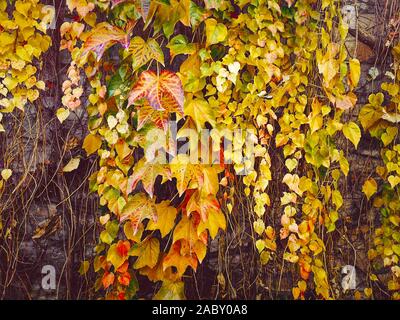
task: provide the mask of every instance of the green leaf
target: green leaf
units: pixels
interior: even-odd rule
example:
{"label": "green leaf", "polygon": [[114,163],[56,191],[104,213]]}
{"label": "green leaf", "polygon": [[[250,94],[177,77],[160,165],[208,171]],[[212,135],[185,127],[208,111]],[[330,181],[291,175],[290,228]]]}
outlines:
{"label": "green leaf", "polygon": [[392,245],[392,249],[395,254],[396,252],[396,255],[400,257],[400,244],[394,244],[396,245]]}
{"label": "green leaf", "polygon": [[90,265],[89,261],[82,261],[81,265],[80,266],[79,271],[78,271],[80,275],[84,275],[88,270]]}
{"label": "green leaf", "polygon": [[169,43],[166,47],[170,49],[171,61],[173,60],[176,55],[183,54],[193,54],[196,50],[196,45],[192,43],[188,43],[187,39],[184,35],[180,34],[171,39]]}
{"label": "green leaf", "polygon": [[153,299],[156,300],[183,300],[185,299],[184,290],[184,283],[181,281],[176,282],[172,282],[167,280],[164,280],[162,285],[160,289],[154,297]]}
{"label": "green leaf", "polygon": [[226,27],[223,23],[219,23],[214,19],[208,19],[205,21],[206,41],[206,46],[207,46],[218,43],[224,41],[227,36],[228,32]]}
{"label": "green leaf", "polygon": [[354,122],[349,122],[344,125],[342,130],[345,137],[351,141],[354,145],[357,150],[357,147],[361,137],[361,133],[360,129],[356,123]]}

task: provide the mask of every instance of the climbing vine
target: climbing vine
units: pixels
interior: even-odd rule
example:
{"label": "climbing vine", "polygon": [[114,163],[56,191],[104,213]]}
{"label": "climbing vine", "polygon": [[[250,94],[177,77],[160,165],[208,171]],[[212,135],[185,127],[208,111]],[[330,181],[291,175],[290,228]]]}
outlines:
{"label": "climbing vine", "polygon": [[[14,1],[11,7],[6,0],[0,0],[0,7],[0,108],[0,134],[6,130],[2,120],[5,114],[13,113],[16,108],[23,112],[27,106],[31,107],[38,98],[40,90],[45,90],[45,83],[41,80],[37,80],[37,74],[40,69],[40,60],[44,52],[47,51],[51,44],[51,39],[46,32],[54,16],[54,8],[40,4],[38,0],[22,0]],[[1,170],[0,191],[12,174],[12,170],[6,167]]]}
{"label": "climbing vine", "polygon": [[[369,200],[374,195],[373,206],[379,209],[381,226],[375,229],[372,247],[368,252],[368,257],[372,262],[372,269],[370,277],[371,281],[378,281],[377,275],[384,268],[391,268],[391,277],[387,281],[387,288],[391,293],[393,298],[397,300],[400,298],[400,268],[399,264],[400,244],[400,236],[399,191],[398,186],[400,182],[399,172],[399,156],[400,146],[397,142],[399,117],[400,83],[399,63],[400,59],[400,44],[393,48],[394,63],[392,72],[388,74],[392,81],[382,83],[381,88],[384,91],[369,95],[369,102],[360,110],[359,119],[365,131],[378,140],[381,146],[381,156],[384,166],[377,166],[375,174],[376,178],[370,177],[364,182],[363,191]],[[377,179],[382,181],[378,186]]]}
{"label": "climbing vine", "polygon": [[[90,191],[99,197],[98,223],[100,227],[93,261],[83,261],[79,271],[83,275],[92,267],[97,276],[94,288],[100,297],[108,299],[134,299],[141,296],[141,278],[155,283],[154,299],[185,299],[185,279],[190,270],[195,272],[207,255],[210,242],[229,229],[229,219],[244,207],[240,200],[243,194],[251,205],[244,214],[252,221],[253,246],[258,251],[260,267],[288,266],[294,270],[291,293],[294,299],[333,299],[339,296],[333,288],[326,256],[326,240],[342,217],[344,202],[341,187],[348,177],[350,167],[343,145],[344,140],[357,150],[362,134],[359,124],[348,115],[357,108],[356,90],[361,74],[360,61],[348,55],[345,43],[350,28],[341,17],[339,0],[156,0],[66,0],[67,13],[60,27],[60,50],[71,58],[61,88],[62,95],[55,115],[62,124],[73,114],[86,110],[88,129],[82,145],[87,155],[96,157],[98,167],[89,180]],[[368,200],[373,196],[373,206],[380,209],[381,220],[368,255],[374,270],[390,266],[392,278],[386,284],[394,299],[399,299],[400,281],[399,148],[397,143],[400,95],[399,72],[400,50],[398,44],[393,50],[394,59],[392,81],[382,84],[383,93],[372,94],[357,118],[363,129],[382,144],[381,155],[384,166],[378,166],[375,177],[368,177],[362,188]],[[51,39],[46,33],[55,16],[54,7],[40,4],[38,0],[0,1],[0,132],[5,130],[3,115],[35,104],[46,84],[37,78],[42,55],[51,46]],[[81,161],[78,156],[71,159],[61,171],[68,172],[75,170]],[[1,170],[0,191],[13,172],[6,166]],[[279,182],[278,196],[271,184],[274,179]],[[283,171],[278,169],[278,163],[284,164]],[[372,272],[371,281],[379,279]]]}

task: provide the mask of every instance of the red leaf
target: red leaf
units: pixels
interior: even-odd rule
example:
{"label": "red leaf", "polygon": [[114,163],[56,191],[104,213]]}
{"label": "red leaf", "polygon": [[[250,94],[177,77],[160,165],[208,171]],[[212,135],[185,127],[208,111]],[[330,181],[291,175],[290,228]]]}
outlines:
{"label": "red leaf", "polygon": [[130,248],[130,242],[128,241],[119,241],[116,248],[118,253],[121,257],[126,257]]}
{"label": "red leaf", "polygon": [[178,112],[183,115],[184,93],[180,78],[174,73],[164,69],[159,76],[153,71],[146,71],[142,72],[137,82],[130,92],[128,105],[130,105],[139,99],[146,98],[151,106],[156,110],[167,110],[170,112]]}
{"label": "red leaf", "polygon": [[131,278],[130,274],[127,272],[122,275],[118,276],[118,282],[123,285],[126,286],[128,286],[130,282]]}

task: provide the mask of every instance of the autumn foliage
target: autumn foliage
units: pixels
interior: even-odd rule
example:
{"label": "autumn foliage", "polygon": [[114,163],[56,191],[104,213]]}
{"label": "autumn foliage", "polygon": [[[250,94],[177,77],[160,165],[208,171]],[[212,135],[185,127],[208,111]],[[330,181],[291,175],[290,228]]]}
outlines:
{"label": "autumn foliage", "polygon": [[[349,28],[340,16],[339,0],[247,0],[237,1],[209,0],[202,1],[176,0],[66,0],[70,15],[60,26],[60,49],[68,52],[72,60],[62,87],[62,104],[55,115],[61,123],[80,108],[84,108],[88,118],[88,132],[82,146],[87,155],[97,157],[98,169],[89,179],[90,192],[97,194],[101,209],[98,215],[99,233],[93,261],[82,261],[82,275],[91,267],[98,274],[94,289],[106,299],[136,299],[140,293],[140,278],[145,277],[158,285],[154,299],[181,299],[185,297],[184,279],[189,272],[196,271],[206,256],[209,243],[229,229],[229,219],[243,209],[241,198],[251,199],[251,207],[246,208],[244,214],[252,219],[253,245],[259,254],[260,268],[272,267],[280,260],[294,267],[293,299],[305,299],[311,290],[315,298],[330,299],[337,296],[332,287],[325,256],[327,234],[335,232],[344,202],[340,185],[351,169],[339,140],[347,139],[356,149],[363,134],[369,134],[382,144],[381,154],[384,165],[376,169],[377,177],[366,180],[362,192],[382,213],[382,226],[374,230],[375,240],[368,254],[371,261],[382,261],[384,266],[391,268],[391,278],[386,284],[392,298],[400,299],[400,203],[398,189],[400,182],[400,149],[397,143],[400,104],[399,45],[393,47],[393,81],[382,86],[389,100],[381,93],[370,95],[369,104],[362,107],[357,120],[345,116],[357,106],[356,90],[361,74],[360,61],[349,56],[344,45]],[[2,114],[35,102],[45,88],[44,82],[36,78],[38,71],[33,62],[38,62],[52,43],[46,31],[54,16],[54,8],[41,4],[39,0],[18,0],[9,7],[7,1],[0,0],[0,132]],[[80,158],[72,158],[63,168],[64,173],[77,170]],[[0,189],[6,187],[11,172],[6,168],[1,172]],[[272,179],[279,179],[279,196],[272,200]],[[278,204],[278,224],[271,218],[271,213]],[[189,153],[178,153],[186,140]],[[284,172],[277,172],[277,162],[284,164]]]}

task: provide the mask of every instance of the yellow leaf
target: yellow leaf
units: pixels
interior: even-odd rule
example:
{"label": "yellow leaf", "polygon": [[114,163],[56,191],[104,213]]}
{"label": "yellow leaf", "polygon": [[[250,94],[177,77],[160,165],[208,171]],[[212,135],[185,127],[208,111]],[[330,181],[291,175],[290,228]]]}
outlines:
{"label": "yellow leaf", "polygon": [[157,263],[160,251],[160,245],[158,239],[154,238],[151,238],[144,241],[138,246],[131,250],[130,255],[134,256],[138,256],[138,257],[134,265],[134,269],[139,269],[147,266],[153,268]]}
{"label": "yellow leaf", "polygon": [[37,82],[36,82],[35,86],[40,90],[44,90],[46,87],[44,81],[39,81]]}
{"label": "yellow leaf", "polygon": [[28,18],[28,14],[29,10],[31,7],[32,3],[25,1],[16,1],[15,6],[16,11],[20,13],[24,16]]}
{"label": "yellow leaf", "polygon": [[83,144],[83,148],[87,153],[88,156],[98,150],[101,146],[102,142],[101,137],[98,136],[93,134],[89,134],[89,135],[85,137]]}
{"label": "yellow leaf", "polygon": [[393,189],[396,185],[400,183],[400,177],[398,176],[394,176],[392,175],[388,177],[388,181],[390,184]]}
{"label": "yellow leaf", "polygon": [[210,123],[214,128],[215,124],[215,117],[213,109],[206,100],[198,98],[200,99],[191,99],[185,104],[184,109],[184,113],[192,118],[196,125],[198,132],[204,127],[206,122]]}
{"label": "yellow leaf", "polygon": [[301,293],[299,288],[298,287],[294,287],[293,289],[292,287],[292,293],[295,300],[297,300],[299,298],[300,294]]}
{"label": "yellow leaf", "polygon": [[289,170],[289,172],[293,171],[293,169],[297,167],[298,161],[295,159],[288,159],[285,161],[285,165]]}
{"label": "yellow leaf", "polygon": [[366,196],[368,200],[369,200],[371,196],[377,192],[377,185],[376,181],[372,178],[369,179],[364,182],[362,189],[363,192]]}
{"label": "yellow leaf", "polygon": [[121,241],[121,240],[117,243],[112,244],[108,250],[107,255],[107,261],[111,262],[113,265],[115,269],[117,269],[127,260],[128,256],[128,251],[130,247],[130,245],[129,241]]}
{"label": "yellow leaf", "polygon": [[58,110],[57,108],[56,115],[57,117],[61,124],[62,123],[67,119],[70,113],[69,109],[63,108],[59,108]]}
{"label": "yellow leaf", "polygon": [[205,21],[206,41],[206,46],[207,46],[218,43],[224,41],[227,36],[228,32],[226,27],[223,23],[218,23],[217,20],[213,19],[208,19]]}
{"label": "yellow leaf", "polygon": [[142,37],[136,36],[131,40],[130,45],[127,51],[126,55],[132,55],[132,68],[134,72],[136,70],[148,62],[153,59],[159,62],[164,66],[164,54],[156,40],[150,38],[146,43]]}
{"label": "yellow leaf", "polygon": [[332,190],[332,201],[334,205],[335,203],[336,209],[339,209],[343,204],[343,199],[341,194],[338,190],[334,190],[333,192]]}
{"label": "yellow leaf", "polygon": [[361,72],[359,60],[354,58],[349,60],[349,66],[350,72],[349,77],[350,83],[353,88],[356,87],[359,81]]}
{"label": "yellow leaf", "polygon": [[10,169],[3,169],[1,172],[1,174],[2,178],[6,181],[10,178],[12,174],[12,170]]}
{"label": "yellow leaf", "polygon": [[253,225],[255,232],[259,235],[260,235],[264,232],[265,228],[265,225],[263,220],[259,219],[255,220],[257,221],[254,221]]}
{"label": "yellow leaf", "polygon": [[395,138],[396,137],[398,132],[398,128],[396,127],[387,127],[385,132],[381,135],[381,139],[384,145],[386,146],[390,144]]}
{"label": "yellow leaf", "polygon": [[226,222],[224,214],[219,210],[214,209],[210,209],[208,215],[208,217],[206,221],[201,220],[198,226],[197,233],[199,234],[205,230],[206,229],[208,229],[211,237],[213,239],[215,238],[220,227],[223,230],[227,229],[226,228]]}
{"label": "yellow leaf", "polygon": [[345,137],[351,141],[354,145],[357,150],[357,147],[361,137],[361,133],[360,129],[356,123],[354,122],[349,122],[344,125],[342,130]]}
{"label": "yellow leaf", "polygon": [[89,261],[82,261],[81,265],[79,269],[79,273],[80,275],[84,275],[88,270],[90,265]]}
{"label": "yellow leaf", "polygon": [[63,169],[63,172],[70,172],[78,168],[80,161],[80,159],[78,158],[72,158]]}
{"label": "yellow leaf", "polygon": [[164,237],[171,231],[175,224],[176,214],[177,216],[177,211],[175,207],[171,206],[169,201],[163,201],[156,205],[157,217],[157,221],[150,220],[147,226],[147,230],[160,230],[161,236]]}

